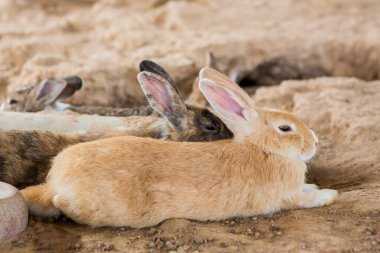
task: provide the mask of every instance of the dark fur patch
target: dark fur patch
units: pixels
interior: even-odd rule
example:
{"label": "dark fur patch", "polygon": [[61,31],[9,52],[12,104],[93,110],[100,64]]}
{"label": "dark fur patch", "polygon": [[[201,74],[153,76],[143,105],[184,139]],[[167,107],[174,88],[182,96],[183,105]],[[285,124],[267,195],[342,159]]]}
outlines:
{"label": "dark fur patch", "polygon": [[151,72],[160,76],[169,82],[172,86],[177,94],[180,96],[180,94],[177,87],[175,83],[169,74],[169,73],[166,72],[164,68],[163,68],[159,65],[151,61],[147,60],[144,60],[140,62],[139,67],[140,71],[146,71]]}

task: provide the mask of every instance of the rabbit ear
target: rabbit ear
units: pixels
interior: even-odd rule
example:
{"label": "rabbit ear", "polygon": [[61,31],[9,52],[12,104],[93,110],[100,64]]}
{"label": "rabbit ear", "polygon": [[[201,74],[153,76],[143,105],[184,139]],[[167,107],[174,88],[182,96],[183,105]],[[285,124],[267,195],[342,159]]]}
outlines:
{"label": "rabbit ear", "polygon": [[205,67],[213,68],[214,69],[218,69],[217,66],[216,62],[217,62],[213,53],[211,52],[213,51],[208,51],[207,50],[206,55]]}
{"label": "rabbit ear", "polygon": [[213,80],[202,78],[199,84],[199,88],[217,114],[221,119],[233,133],[236,138],[240,139],[251,134],[256,131],[259,123],[258,114],[255,109],[253,100],[239,87],[232,87],[235,89],[231,89],[230,85],[225,86],[219,83],[215,83]]}
{"label": "rabbit ear", "polygon": [[81,89],[83,84],[83,80],[80,77],[76,76],[68,76],[70,77],[66,77],[63,79],[66,83],[66,86],[59,96],[58,99],[65,99],[70,97],[74,95],[76,91],[80,90]]}
{"label": "rabbit ear", "polygon": [[228,88],[232,91],[234,91],[246,104],[250,103],[254,106],[254,102],[249,96],[243,89],[239,87],[239,85],[234,82],[229,78],[221,73],[211,68],[206,67],[201,70],[199,74],[200,79],[208,79],[221,86]]}
{"label": "rabbit ear", "polygon": [[37,101],[43,101],[43,105],[48,105],[53,103],[59,99],[64,99],[72,96],[77,90],[81,89],[82,85],[82,79],[76,76],[70,76],[62,80],[56,79],[46,79],[41,82],[39,86],[39,89],[37,97]]}
{"label": "rabbit ear", "polygon": [[150,105],[160,114],[166,118],[174,129],[180,131],[187,128],[187,111],[186,106],[181,98],[170,82],[159,75],[147,71],[143,71],[138,74],[137,78]]}
{"label": "rabbit ear", "polygon": [[160,76],[171,84],[175,92],[180,96],[180,94],[177,87],[175,83],[167,71],[165,71],[165,69],[156,63],[148,60],[144,60],[140,62],[139,66],[140,72],[145,71],[147,71],[155,74]]}
{"label": "rabbit ear", "polygon": [[66,86],[66,82],[62,80],[50,79],[46,79],[41,82],[39,86],[40,87],[38,93],[37,97],[37,101],[43,101],[43,105],[48,105],[52,103],[57,100],[60,95],[64,90]]}

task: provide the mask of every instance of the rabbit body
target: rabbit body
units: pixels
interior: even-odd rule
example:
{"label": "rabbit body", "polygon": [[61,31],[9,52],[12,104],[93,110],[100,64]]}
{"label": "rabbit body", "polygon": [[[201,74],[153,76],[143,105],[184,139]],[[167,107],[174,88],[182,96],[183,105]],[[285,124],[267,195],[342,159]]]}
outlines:
{"label": "rabbit body", "polygon": [[155,225],[166,219],[177,217],[201,220],[216,220],[234,216],[244,216],[274,212],[279,210],[285,201],[302,189],[306,167],[304,163],[296,159],[284,158],[278,155],[268,155],[256,146],[224,141],[213,143],[182,143],[168,142],[132,137],[121,137],[108,139],[74,146],[67,149],[56,157],[46,185],[54,194],[52,200],[55,207],[77,222],[97,226],[120,226],[143,227]]}

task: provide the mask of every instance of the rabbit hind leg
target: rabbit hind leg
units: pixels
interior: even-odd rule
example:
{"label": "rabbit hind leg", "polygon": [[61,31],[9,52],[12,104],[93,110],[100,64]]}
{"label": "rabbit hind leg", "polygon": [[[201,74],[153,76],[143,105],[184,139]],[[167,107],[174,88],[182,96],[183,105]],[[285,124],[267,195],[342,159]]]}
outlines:
{"label": "rabbit hind leg", "polygon": [[21,191],[21,195],[22,194],[27,204],[29,211],[31,214],[43,217],[57,217],[60,215],[60,211],[53,204],[52,200],[55,194],[49,187],[47,184],[37,185],[28,187],[22,190]]}

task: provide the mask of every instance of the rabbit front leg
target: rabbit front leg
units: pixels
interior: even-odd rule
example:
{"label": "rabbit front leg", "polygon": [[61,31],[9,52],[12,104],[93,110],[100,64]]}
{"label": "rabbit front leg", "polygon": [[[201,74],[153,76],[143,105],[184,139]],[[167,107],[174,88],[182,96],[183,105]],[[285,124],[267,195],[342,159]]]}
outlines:
{"label": "rabbit front leg", "polygon": [[305,192],[312,191],[318,189],[318,186],[314,184],[304,184],[303,187],[303,191]]}
{"label": "rabbit front leg", "polygon": [[302,191],[295,194],[289,199],[285,201],[284,205],[284,209],[308,208],[318,207],[331,204],[335,199],[338,195],[338,191],[330,189],[325,189],[319,190],[315,185],[309,184],[304,184]]}

